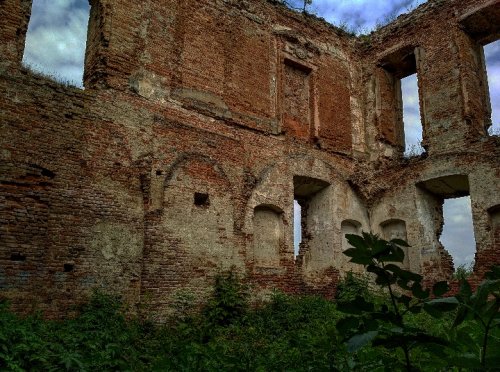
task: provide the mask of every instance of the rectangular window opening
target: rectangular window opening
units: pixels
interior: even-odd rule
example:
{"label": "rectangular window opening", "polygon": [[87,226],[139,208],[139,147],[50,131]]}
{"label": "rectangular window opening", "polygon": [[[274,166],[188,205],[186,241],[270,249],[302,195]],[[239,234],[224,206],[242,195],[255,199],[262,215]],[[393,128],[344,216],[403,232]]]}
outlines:
{"label": "rectangular window opening", "polygon": [[400,80],[401,86],[402,108],[405,146],[404,157],[410,157],[418,156],[426,152],[422,145],[423,129],[421,121],[419,100],[418,79],[416,72]]}
{"label": "rectangular window opening", "polygon": [[476,248],[472,218],[471,201],[470,196],[463,196],[465,197],[451,198],[444,199],[443,210],[443,217],[444,223],[442,232],[439,239],[448,253],[452,256],[456,275],[468,275],[472,272],[474,263]]}
{"label": "rectangular window opening", "polygon": [[88,24],[89,20],[90,6],[88,1],[65,1],[33,0],[31,14],[27,32],[24,53],[22,62],[24,66],[33,72],[38,73],[61,84],[83,88],[83,76]]}
{"label": "rectangular window opening", "polygon": [[294,230],[294,260],[298,256],[301,242],[302,242],[302,216],[301,207],[297,199],[294,199],[294,205],[293,214],[294,226],[293,224]]}
{"label": "rectangular window opening", "polygon": [[485,60],[487,80],[489,91],[491,110],[491,124],[488,128],[488,134],[491,136],[500,136],[500,40],[488,44],[483,47]]}

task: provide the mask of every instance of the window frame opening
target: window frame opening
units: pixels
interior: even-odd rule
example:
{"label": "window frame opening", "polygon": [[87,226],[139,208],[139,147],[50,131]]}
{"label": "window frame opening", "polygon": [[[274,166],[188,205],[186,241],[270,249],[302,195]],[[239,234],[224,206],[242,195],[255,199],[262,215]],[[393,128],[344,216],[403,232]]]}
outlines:
{"label": "window frame opening", "polygon": [[[329,182],[314,178],[302,176],[293,176],[294,188],[294,206],[296,201],[300,208],[300,241],[297,248],[295,248],[295,232],[294,235],[294,256],[295,262],[301,264],[304,260],[304,256],[308,253],[310,253],[310,248],[309,244],[315,237],[310,225],[310,207],[315,204],[317,196],[321,194],[324,190],[330,186]],[[296,214],[294,212],[294,233],[296,228],[299,229],[295,222],[299,223],[298,218],[298,209]]]}
{"label": "window frame opening", "polygon": [[32,1],[31,13],[25,37],[23,53],[21,63],[24,68],[33,74],[56,82],[64,86],[84,89],[83,81],[91,7],[88,1],[71,1],[66,4],[61,5],[45,0]]}
{"label": "window frame opening", "polygon": [[[500,38],[486,44],[482,45],[481,50],[482,63],[484,67],[485,80],[485,93],[487,96],[486,103],[489,116],[486,123],[486,129],[489,136],[500,136],[500,104],[497,102],[500,102],[500,62],[489,56],[495,54],[494,49],[497,48],[500,56]],[[492,70],[497,70],[497,72],[493,74]]]}
{"label": "window frame opening", "polygon": [[[448,207],[446,205],[448,200],[469,197],[469,206],[471,206],[469,180],[467,175],[461,174],[455,174],[453,175],[444,176],[434,178],[418,183],[417,186],[429,193],[433,201],[431,205],[432,214],[428,217],[435,222],[435,237],[437,240],[439,249],[442,249],[441,254],[443,258],[450,266],[454,270],[449,274],[454,276],[458,275],[464,268],[471,272],[473,271],[473,262],[468,265],[456,265],[457,259],[456,249],[450,248],[450,244],[442,240],[444,228],[446,234],[450,227],[450,223],[446,215]],[[472,237],[472,251],[467,253],[473,254],[475,258],[477,254],[477,243],[474,228],[474,217],[472,211],[472,207],[467,214],[462,214],[458,222],[467,223],[470,216],[471,226],[470,233]],[[461,227],[460,232],[464,230]],[[444,227],[447,223],[448,227]]]}
{"label": "window frame opening", "polygon": [[[382,137],[389,143],[398,147],[405,158],[408,158],[420,156],[426,152],[424,144],[425,127],[421,110],[421,99],[422,95],[418,81],[419,74],[417,66],[417,56],[419,53],[419,48],[410,45],[402,48],[386,56],[380,60],[379,65],[382,71],[379,75],[378,99],[377,107],[379,114],[379,122],[393,123],[386,128],[386,124],[380,128]],[[413,104],[409,104],[408,91],[409,82],[416,84],[416,90],[412,92],[417,98]],[[417,137],[418,143],[408,143],[407,139],[409,133],[414,131],[416,125]],[[409,120],[410,108],[415,108],[418,119]],[[412,75],[415,75],[415,83],[412,82]]]}
{"label": "window frame opening", "polygon": [[[420,106],[420,96],[418,84],[418,74],[417,72],[400,79],[401,100],[403,128],[404,142],[404,157],[408,158],[415,157],[422,155],[425,151],[422,144],[423,140],[423,127],[421,119]],[[417,97],[416,102],[411,99],[415,96]],[[412,113],[413,109],[417,112]]]}
{"label": "window frame opening", "polygon": [[294,261],[298,255],[300,250],[300,246],[302,242],[302,208],[298,200],[294,197],[293,216],[293,223],[294,221],[293,230],[294,252]]}
{"label": "window frame opening", "polygon": [[[470,195],[463,196],[444,198],[443,201],[443,223],[439,238],[440,242],[453,259],[454,271],[456,273],[465,269],[467,271],[472,272],[476,258],[469,259],[470,256],[475,257],[476,253],[476,242],[473,223]],[[458,251],[451,241],[455,239],[459,233],[464,233],[464,226],[471,230],[467,232],[471,233],[473,247],[461,252]],[[460,215],[452,214],[452,209],[457,208],[456,204],[463,200],[466,200],[468,205],[468,213]],[[460,239],[462,242],[467,239]],[[458,218],[456,222],[453,218]]]}

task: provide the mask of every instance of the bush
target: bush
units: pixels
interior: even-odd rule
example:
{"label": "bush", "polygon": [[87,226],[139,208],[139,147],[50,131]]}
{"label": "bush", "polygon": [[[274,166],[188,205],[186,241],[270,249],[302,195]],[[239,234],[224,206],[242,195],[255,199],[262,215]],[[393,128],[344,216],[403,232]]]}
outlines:
{"label": "bush", "polygon": [[[375,283],[386,289],[390,297],[389,303],[378,303],[362,296],[357,296],[352,300],[338,305],[339,309],[349,315],[337,323],[338,330],[346,335],[348,351],[357,351],[369,344],[373,347],[380,347],[393,351],[399,350],[403,358],[384,361],[384,365],[397,368],[402,368],[408,371],[424,369],[439,370],[452,367],[482,370],[488,370],[496,367],[500,362],[500,357],[492,349],[498,350],[500,329],[500,267],[493,267],[474,294],[466,279],[462,277],[459,295],[452,297],[441,297],[449,291],[447,282],[437,282],[431,290],[422,288],[422,276],[404,269],[400,266],[404,260],[404,250],[400,247],[409,247],[406,242],[396,239],[386,241],[373,234],[363,233],[362,236],[345,235],[352,247],[343,253],[352,258],[350,262],[364,265],[367,271],[376,275]],[[423,316],[423,312],[437,319],[455,317],[447,333],[435,332],[437,327],[428,322],[416,322],[415,318]]]}

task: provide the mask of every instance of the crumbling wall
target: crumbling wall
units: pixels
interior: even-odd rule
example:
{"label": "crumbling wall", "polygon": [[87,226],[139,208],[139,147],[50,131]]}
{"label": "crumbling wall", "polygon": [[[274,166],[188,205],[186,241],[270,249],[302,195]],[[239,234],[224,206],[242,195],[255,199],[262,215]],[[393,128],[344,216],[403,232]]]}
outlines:
{"label": "crumbling wall", "polygon": [[[20,65],[30,2],[7,0],[1,4],[0,32],[4,41],[0,65],[0,131],[0,291],[19,311],[42,307],[48,316],[63,315],[73,304],[84,300],[95,287],[121,294],[129,304],[149,304],[160,319],[168,315],[179,293],[191,292],[200,303],[206,298],[215,274],[232,267],[254,284],[255,294],[264,295],[275,287],[291,293],[318,293],[332,297],[341,274],[357,267],[348,263],[342,253],[348,246],[343,234],[368,230],[388,235],[405,235],[411,245],[405,266],[425,274],[429,281],[448,277],[452,271],[450,257],[437,241],[442,224],[442,195],[433,188],[436,178],[458,175],[467,178],[472,204],[477,247],[476,270],[478,279],[488,265],[498,261],[499,138],[486,136],[489,109],[479,53],[486,36],[470,20],[497,3],[490,1],[432,1],[361,40],[314,18],[269,1],[167,1],[91,0],[83,90],[67,87],[32,73]],[[398,78],[414,70],[418,72],[426,154],[418,159],[403,159],[401,103],[397,92]],[[293,199],[303,204],[303,240],[297,258],[293,255]]]}

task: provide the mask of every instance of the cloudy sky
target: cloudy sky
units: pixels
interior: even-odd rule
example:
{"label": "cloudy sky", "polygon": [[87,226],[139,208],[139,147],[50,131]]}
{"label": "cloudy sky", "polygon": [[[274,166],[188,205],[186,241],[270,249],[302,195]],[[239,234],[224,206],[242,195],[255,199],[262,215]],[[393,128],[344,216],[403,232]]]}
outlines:
{"label": "cloudy sky", "polygon": [[[34,69],[53,76],[60,80],[71,82],[75,85],[82,87],[83,66],[89,9],[88,0],[33,0],[32,17],[30,21],[23,61]],[[314,0],[308,10],[336,25],[341,25],[358,33],[368,33],[376,27],[422,4],[426,0]],[[474,251],[474,242],[470,212],[470,200],[466,198],[447,200],[445,204],[445,226],[441,241],[451,251],[457,264],[469,263]],[[404,107],[404,116],[407,147],[409,151],[417,151],[421,138],[420,114],[418,110],[418,100],[416,75],[402,80]],[[493,114],[494,132],[500,134],[500,40],[485,47]],[[301,6],[302,0],[289,0],[288,2],[297,7]]]}

